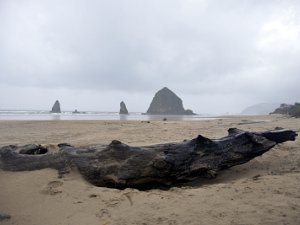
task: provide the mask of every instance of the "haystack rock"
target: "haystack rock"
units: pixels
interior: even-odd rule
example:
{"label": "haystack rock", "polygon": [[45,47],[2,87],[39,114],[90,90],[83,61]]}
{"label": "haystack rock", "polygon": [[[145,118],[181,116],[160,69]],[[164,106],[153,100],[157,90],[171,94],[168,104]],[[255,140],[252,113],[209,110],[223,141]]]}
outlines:
{"label": "haystack rock", "polygon": [[60,104],[58,100],[56,100],[52,108],[51,112],[54,113],[61,113]]}
{"label": "haystack rock", "polygon": [[147,114],[158,115],[194,115],[193,111],[188,109],[189,110],[184,110],[182,101],[176,94],[166,87],[164,87],[164,88],[158,91],[155,95],[152,101],[148,110],[147,109]]}
{"label": "haystack rock", "polygon": [[120,110],[119,114],[128,114],[128,111],[124,102],[122,101],[120,104]]}

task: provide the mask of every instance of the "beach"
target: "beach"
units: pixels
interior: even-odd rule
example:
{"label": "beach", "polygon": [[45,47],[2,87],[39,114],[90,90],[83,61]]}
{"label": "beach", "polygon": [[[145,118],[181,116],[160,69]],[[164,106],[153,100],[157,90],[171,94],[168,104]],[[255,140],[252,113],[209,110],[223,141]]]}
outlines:
{"label": "beach", "polygon": [[[18,172],[0,171],[0,213],[9,214],[11,218],[0,221],[4,225],[12,224],[19,225],[127,225],[153,225],[157,224],[176,225],[186,224],[197,225],[201,224],[264,225],[284,224],[295,225],[300,224],[300,141],[298,137],[296,141],[288,142],[278,145],[260,157],[256,158],[249,162],[220,172],[216,179],[201,179],[165,190],[156,189],[145,191],[130,189],[120,190],[94,186],[83,179],[75,169],[60,179],[56,170],[46,169],[36,171]],[[0,120],[0,146],[13,144],[22,145],[32,143],[41,144],[48,147],[49,151],[57,151],[57,143],[69,143],[75,146],[84,146],[94,144],[108,144],[113,140],[118,140],[132,146],[140,146],[173,142],[180,142],[187,139],[191,139],[200,134],[209,138],[219,138],[227,135],[228,128],[234,127],[248,131],[261,131],[273,129],[279,127],[300,131],[300,119],[278,115],[266,116],[230,116],[208,120],[190,121],[94,121],[88,120],[84,121],[78,120],[28,121]]]}

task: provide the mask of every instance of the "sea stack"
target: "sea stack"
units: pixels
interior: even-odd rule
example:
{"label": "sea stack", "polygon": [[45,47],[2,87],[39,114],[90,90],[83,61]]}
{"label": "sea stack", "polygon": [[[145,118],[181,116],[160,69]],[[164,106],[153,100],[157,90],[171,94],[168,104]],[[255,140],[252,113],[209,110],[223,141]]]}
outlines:
{"label": "sea stack", "polygon": [[51,113],[61,113],[60,104],[58,100],[56,100],[52,108]]}
{"label": "sea stack", "polygon": [[124,102],[122,101],[120,104],[120,110],[119,114],[128,114],[128,111]]}
{"label": "sea stack", "polygon": [[183,109],[183,105],[182,101],[176,94],[166,87],[164,87],[156,93],[152,101],[148,110],[147,109],[147,114],[154,115],[194,115],[193,111],[188,109],[188,110]]}

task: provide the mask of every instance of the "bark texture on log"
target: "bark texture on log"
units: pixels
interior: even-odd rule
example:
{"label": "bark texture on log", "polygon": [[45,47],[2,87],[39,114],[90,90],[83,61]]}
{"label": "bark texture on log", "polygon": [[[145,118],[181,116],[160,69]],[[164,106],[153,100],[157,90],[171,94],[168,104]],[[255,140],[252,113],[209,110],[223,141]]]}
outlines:
{"label": "bark texture on log", "polygon": [[109,145],[97,145],[77,148],[67,144],[59,144],[59,152],[55,153],[49,153],[42,147],[38,145],[28,145],[21,147],[11,145],[0,148],[0,169],[12,171],[17,171],[36,170],[46,168],[53,168],[62,173],[71,167],[76,167],[85,179],[97,186],[103,186],[122,189],[127,187],[138,188],[150,188],[154,185],[160,184],[169,186],[175,183],[189,181],[201,177],[215,177],[218,171],[237,165],[245,163],[269,150],[277,144],[295,140],[297,133],[291,130],[284,129],[262,132],[248,132],[231,127],[228,131],[228,136],[218,139],[209,139],[200,135],[194,139],[180,143],[171,143],[140,147],[132,147],[114,139]]}

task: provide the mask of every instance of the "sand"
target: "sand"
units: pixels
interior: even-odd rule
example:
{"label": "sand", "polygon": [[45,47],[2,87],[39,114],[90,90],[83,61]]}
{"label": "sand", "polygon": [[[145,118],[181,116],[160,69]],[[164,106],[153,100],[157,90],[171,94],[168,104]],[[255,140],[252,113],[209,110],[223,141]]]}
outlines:
{"label": "sand", "polygon": [[[174,187],[169,190],[159,190],[141,191],[133,189],[118,190],[94,186],[88,183],[75,171],[59,179],[55,170],[49,169],[27,172],[10,172],[0,171],[0,213],[10,214],[11,219],[0,221],[3,225],[13,224],[22,225],[125,225],[133,224],[148,225],[156,224],[177,225],[185,224],[198,225],[217,224],[264,225],[285,224],[296,225],[300,224],[300,137],[294,142],[288,142],[277,146],[270,151],[246,164],[234,167],[220,173],[216,179],[210,180],[201,179],[179,187]],[[142,121],[0,121],[0,145],[38,143],[46,145],[53,150],[58,143],[67,142],[77,146],[100,143],[107,144],[114,139],[136,146],[160,143],[181,141],[185,139],[189,139],[201,134],[210,138],[218,138],[226,135],[228,128],[235,127],[251,131],[259,131],[281,127],[300,131],[300,119],[288,118],[281,116],[274,115],[254,117],[229,117],[221,119],[204,121],[158,121],[149,123]]]}

